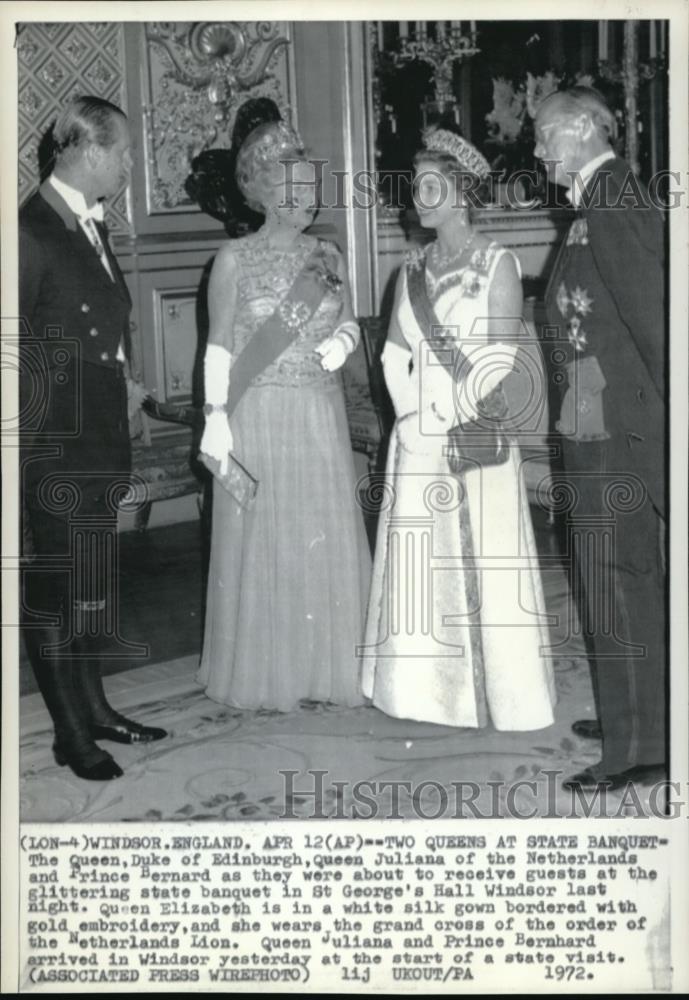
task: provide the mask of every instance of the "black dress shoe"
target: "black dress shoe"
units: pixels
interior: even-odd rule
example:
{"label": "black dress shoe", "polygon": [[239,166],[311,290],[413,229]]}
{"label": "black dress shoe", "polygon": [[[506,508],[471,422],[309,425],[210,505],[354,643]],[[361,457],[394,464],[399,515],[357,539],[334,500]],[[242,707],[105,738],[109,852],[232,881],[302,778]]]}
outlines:
{"label": "black dress shoe", "polygon": [[664,764],[645,764],[643,765],[636,765],[622,773],[626,780],[638,784],[649,786],[667,781],[667,770]]}
{"label": "black dress shoe", "polygon": [[597,790],[614,790],[624,786],[633,779],[627,777],[627,772],[612,774],[607,774],[592,767],[584,770],[563,781],[563,788],[570,790],[592,791]]}
{"label": "black dress shoe", "polygon": [[88,729],[92,737],[97,740],[108,740],[124,744],[147,743],[161,740],[168,735],[166,730],[156,727],[146,726],[120,716],[115,724],[109,725],[91,724]]}
{"label": "black dress shoe", "polygon": [[606,790],[615,790],[631,784],[638,784],[647,786],[667,781],[666,767],[661,764],[656,765],[636,765],[621,772],[607,774],[594,767],[588,768],[563,782],[563,788],[571,790]]}
{"label": "black dress shoe", "polygon": [[[82,711],[88,722],[88,731],[92,739],[108,740],[123,744],[146,743],[164,739],[168,732],[161,728],[145,726],[127,718],[113,708],[108,701],[104,690],[99,660],[95,655],[90,660],[85,656],[78,664],[78,679],[79,693],[82,700]],[[84,652],[89,653],[88,643]]]}
{"label": "black dress shoe", "polygon": [[68,765],[73,772],[79,777],[86,780],[101,781],[111,780],[123,775],[123,771],[112,757],[108,755],[94,763],[89,764],[85,760],[68,753],[55,744],[53,750],[56,763],[60,766]]}
{"label": "black dress shoe", "polygon": [[579,737],[590,739],[602,739],[602,733],[600,723],[596,720],[578,720],[573,723],[571,729]]}
{"label": "black dress shoe", "polygon": [[[55,730],[53,750],[56,763],[60,766],[68,765],[75,775],[86,780],[107,781],[121,776],[123,771],[110,755],[96,744],[89,734],[87,720],[81,706],[74,662],[67,658],[61,658],[58,651],[70,639],[65,621],[70,620],[62,607],[62,625],[28,629],[25,634],[27,649],[39,687],[51,716]],[[41,602],[40,590],[36,598]]]}

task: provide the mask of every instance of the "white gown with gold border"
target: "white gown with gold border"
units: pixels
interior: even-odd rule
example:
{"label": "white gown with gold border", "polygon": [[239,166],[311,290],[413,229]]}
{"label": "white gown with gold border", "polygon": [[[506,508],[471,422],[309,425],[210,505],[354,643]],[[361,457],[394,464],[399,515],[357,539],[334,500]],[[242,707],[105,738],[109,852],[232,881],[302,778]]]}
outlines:
{"label": "white gown with gold border", "polygon": [[[362,680],[364,693],[377,707],[390,716],[462,727],[484,727],[490,719],[497,730],[534,730],[552,725],[555,689],[541,579],[528,502],[515,445],[507,464],[474,469],[458,478],[450,472],[444,452],[445,434],[405,433],[416,423],[430,394],[453,392],[445,370],[438,379],[424,363],[424,379],[419,384],[420,352],[424,337],[411,310],[405,277],[396,316],[409,348],[409,383],[401,388],[386,376],[397,414],[387,461],[385,495],[379,523],[365,638]],[[498,260],[507,251],[495,244],[474,252],[470,266],[442,276],[436,285],[429,277],[428,291],[440,322],[452,327],[469,357],[476,350],[508,357],[499,343],[489,345],[483,319],[488,316],[489,289]]]}

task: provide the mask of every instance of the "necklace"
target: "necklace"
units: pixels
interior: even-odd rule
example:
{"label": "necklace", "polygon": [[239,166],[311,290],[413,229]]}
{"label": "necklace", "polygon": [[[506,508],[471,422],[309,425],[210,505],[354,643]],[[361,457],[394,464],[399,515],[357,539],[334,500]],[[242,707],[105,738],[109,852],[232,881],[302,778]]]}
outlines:
{"label": "necklace", "polygon": [[461,257],[472,245],[477,234],[475,229],[459,250],[451,253],[440,250],[437,241],[432,244],[430,252],[434,263],[440,268],[446,267],[451,263]]}
{"label": "necklace", "polygon": [[284,245],[276,244],[271,241],[268,233],[262,228],[255,234],[254,249],[263,254],[293,254],[303,252],[309,244],[304,238],[302,233],[297,233],[294,239]]}

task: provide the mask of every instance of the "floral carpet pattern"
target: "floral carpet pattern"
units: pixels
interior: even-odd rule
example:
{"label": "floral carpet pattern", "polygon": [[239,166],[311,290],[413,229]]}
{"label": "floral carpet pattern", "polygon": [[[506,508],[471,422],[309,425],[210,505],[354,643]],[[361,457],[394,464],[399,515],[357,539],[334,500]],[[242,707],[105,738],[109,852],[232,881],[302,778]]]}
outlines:
{"label": "floral carpet pattern", "polygon": [[499,732],[492,728],[471,730],[390,718],[373,707],[345,708],[306,701],[291,713],[232,709],[210,701],[193,679],[199,663],[195,655],[110,676],[104,680],[114,707],[138,720],[168,729],[168,739],[147,745],[104,744],[126,772],[117,780],[101,783],[83,781],[53,762],[51,721],[38,693],[21,697],[20,763],[21,817],[24,822],[209,821],[349,818],[466,818],[648,814],[648,790],[634,787],[631,800],[625,792],[582,798],[561,788],[562,779],[596,762],[600,756],[599,742],[576,737],[571,730],[572,721],[595,716],[590,674],[576,625],[568,614],[571,602],[562,570],[543,568],[547,611],[552,615],[551,640],[556,651],[555,670],[558,701],[553,726],[534,732]]}
{"label": "floral carpet pattern", "polygon": [[[383,818],[565,815],[578,814],[578,801],[559,787],[562,778],[596,761],[599,744],[572,736],[571,721],[593,713],[588,667],[583,659],[560,660],[557,672],[558,703],[556,725],[531,733],[498,733],[490,727],[477,731],[392,719],[371,707],[347,709],[304,701],[295,713],[235,710],[212,703],[194,683],[195,657],[144,669],[107,679],[114,705],[147,722],[169,729],[168,739],[149,745],[109,747],[125,771],[123,778],[104,783],[84,782],[52,761],[50,722],[37,694],[28,696],[21,741],[21,812],[23,821],[200,821],[267,820],[287,818]],[[385,783],[382,791],[373,792],[371,782]]]}

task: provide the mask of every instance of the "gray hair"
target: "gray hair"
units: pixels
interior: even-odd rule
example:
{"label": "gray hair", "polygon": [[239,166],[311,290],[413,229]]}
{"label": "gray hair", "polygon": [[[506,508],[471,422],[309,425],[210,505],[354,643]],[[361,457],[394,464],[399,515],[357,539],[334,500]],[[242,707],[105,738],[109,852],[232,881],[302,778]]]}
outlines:
{"label": "gray hair", "polygon": [[594,88],[582,86],[574,86],[562,91],[557,91],[545,98],[538,107],[537,115],[551,105],[556,107],[566,118],[571,119],[583,113],[588,115],[599,137],[612,143],[617,137],[617,123],[614,115],[602,95]]}
{"label": "gray hair", "polygon": [[75,97],[62,111],[53,126],[53,138],[55,151],[60,155],[71,149],[77,150],[88,144],[95,144],[106,149],[114,145],[118,138],[118,134],[115,124],[116,117],[126,120],[126,116],[121,109],[107,100],[94,96]]}

